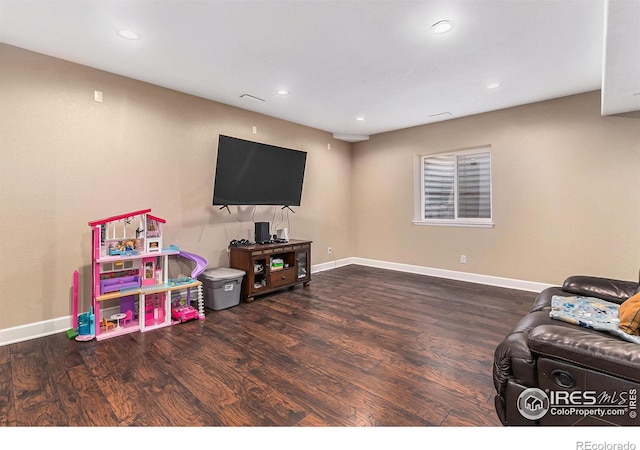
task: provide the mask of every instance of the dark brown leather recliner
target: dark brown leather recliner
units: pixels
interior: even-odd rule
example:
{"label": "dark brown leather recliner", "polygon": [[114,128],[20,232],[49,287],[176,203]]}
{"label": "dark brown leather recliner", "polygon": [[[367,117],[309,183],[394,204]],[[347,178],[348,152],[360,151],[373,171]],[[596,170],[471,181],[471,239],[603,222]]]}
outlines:
{"label": "dark brown leather recliner", "polygon": [[636,405],[636,395],[640,393],[640,344],[632,343],[610,334],[550,318],[551,300],[554,295],[594,297],[620,304],[640,291],[640,283],[587,276],[571,276],[559,287],[551,287],[538,294],[531,309],[497,347],[494,354],[493,378],[496,391],[495,409],[503,425],[640,425],[640,405]]}

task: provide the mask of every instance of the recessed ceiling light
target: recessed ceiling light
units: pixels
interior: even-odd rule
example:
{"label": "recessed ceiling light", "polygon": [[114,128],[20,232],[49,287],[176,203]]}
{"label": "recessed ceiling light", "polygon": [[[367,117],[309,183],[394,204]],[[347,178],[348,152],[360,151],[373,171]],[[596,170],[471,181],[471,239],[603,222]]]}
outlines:
{"label": "recessed ceiling light", "polygon": [[501,85],[500,83],[494,82],[495,83],[491,83],[486,86],[487,89],[496,89],[500,87]]}
{"label": "recessed ceiling light", "polygon": [[357,116],[355,120],[358,121],[364,121],[365,119],[364,117],[360,116],[358,118]]}
{"label": "recessed ceiling light", "polygon": [[121,29],[117,31],[117,34],[123,38],[130,40],[137,40],[141,38],[141,35],[131,30],[125,29]]}
{"label": "recessed ceiling light", "polygon": [[289,93],[289,91],[284,89],[281,89],[276,92],[280,95],[288,95]]}
{"label": "recessed ceiling light", "polygon": [[436,34],[441,34],[449,32],[453,27],[453,23],[451,21],[447,20],[442,20],[435,23],[431,26],[431,31]]}

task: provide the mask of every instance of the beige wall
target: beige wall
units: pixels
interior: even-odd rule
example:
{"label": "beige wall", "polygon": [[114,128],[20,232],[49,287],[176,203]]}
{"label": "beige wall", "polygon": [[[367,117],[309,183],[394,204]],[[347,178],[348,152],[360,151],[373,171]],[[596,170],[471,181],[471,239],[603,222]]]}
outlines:
{"label": "beige wall", "polygon": [[[251,237],[253,229],[252,209],[232,207],[232,215],[210,205],[219,133],[309,151],[302,205],[289,215],[292,237],[314,240],[313,265],[351,256],[544,283],[557,283],[576,272],[635,280],[640,264],[640,190],[634,183],[640,167],[640,115],[601,117],[599,91],[372,136],[370,140],[351,145],[323,132],[12,47],[0,44],[0,284],[0,330],[70,315],[72,275],[77,268],[81,276],[81,302],[86,309],[90,302],[90,221],[145,208],[166,220],[165,242],[208,258],[211,267],[228,265],[226,248],[230,239]],[[413,226],[414,159],[417,154],[441,152],[491,144],[493,172],[494,229]],[[259,206],[254,220],[272,221],[274,209]],[[104,91],[104,103],[93,102],[93,90]],[[467,255],[467,265],[459,264],[460,254]],[[327,256],[326,247],[333,246],[333,256]],[[275,222],[281,219],[277,208]]]}
{"label": "beige wall", "polygon": [[[290,237],[314,240],[313,265],[329,261],[325,247],[332,245],[338,258],[351,255],[349,235],[351,154],[349,143],[332,139],[331,134],[52,58],[6,45],[0,44],[0,239],[0,329],[70,316],[73,270],[80,270],[82,311],[90,306],[90,221],[151,207],[152,213],[167,220],[164,243],[207,257],[211,267],[228,266],[227,249],[230,239],[253,236],[253,220],[250,208],[231,207],[232,215],[211,206],[218,134],[225,134],[309,152],[301,207],[289,214]],[[272,221],[274,207],[258,207],[255,214],[255,221]],[[94,90],[104,91],[104,103],[93,102]],[[280,221],[280,208],[276,208],[275,224]],[[252,126],[257,126],[258,135],[251,134]]]}
{"label": "beige wall", "polygon": [[[640,189],[636,183],[640,169],[640,117],[636,114],[613,117],[600,117],[600,92],[594,92],[382,134],[354,145],[352,185],[354,253],[358,257],[544,283],[559,283],[568,276],[579,273],[636,280],[640,265]],[[413,225],[414,155],[447,151],[491,144],[493,183],[493,215],[495,226],[491,229],[460,228]],[[467,264],[460,264],[460,254],[467,255]]]}

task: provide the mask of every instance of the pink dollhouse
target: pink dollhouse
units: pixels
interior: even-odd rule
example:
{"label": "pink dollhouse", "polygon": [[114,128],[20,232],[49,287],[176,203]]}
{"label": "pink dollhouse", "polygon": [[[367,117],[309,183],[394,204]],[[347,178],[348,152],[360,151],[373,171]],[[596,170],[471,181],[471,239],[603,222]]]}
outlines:
{"label": "pink dollhouse", "polygon": [[[172,293],[176,293],[182,298],[180,291],[186,291],[189,299],[193,288],[197,291],[198,314],[200,319],[204,319],[202,283],[196,279],[196,271],[192,274],[192,278],[175,283],[168,276],[168,267],[169,257],[173,255],[189,257],[193,260],[193,255],[180,251],[174,246],[162,248],[162,228],[166,221],[150,214],[151,210],[147,209],[89,222],[92,232],[92,305],[95,316],[95,336],[99,340],[138,331],[143,332],[175,324],[171,317],[171,308],[175,303],[172,299]],[[198,271],[204,270],[207,261],[198,256]]]}

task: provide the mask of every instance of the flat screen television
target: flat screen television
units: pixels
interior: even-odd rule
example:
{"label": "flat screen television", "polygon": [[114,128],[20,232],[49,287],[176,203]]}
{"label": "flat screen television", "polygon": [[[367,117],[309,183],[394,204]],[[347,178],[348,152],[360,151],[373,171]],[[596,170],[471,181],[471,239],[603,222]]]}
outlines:
{"label": "flat screen television", "polygon": [[220,135],[219,140],[214,185],[213,204],[224,207],[231,205],[270,205],[287,207],[294,206],[300,206],[301,200],[307,152],[291,149]]}

